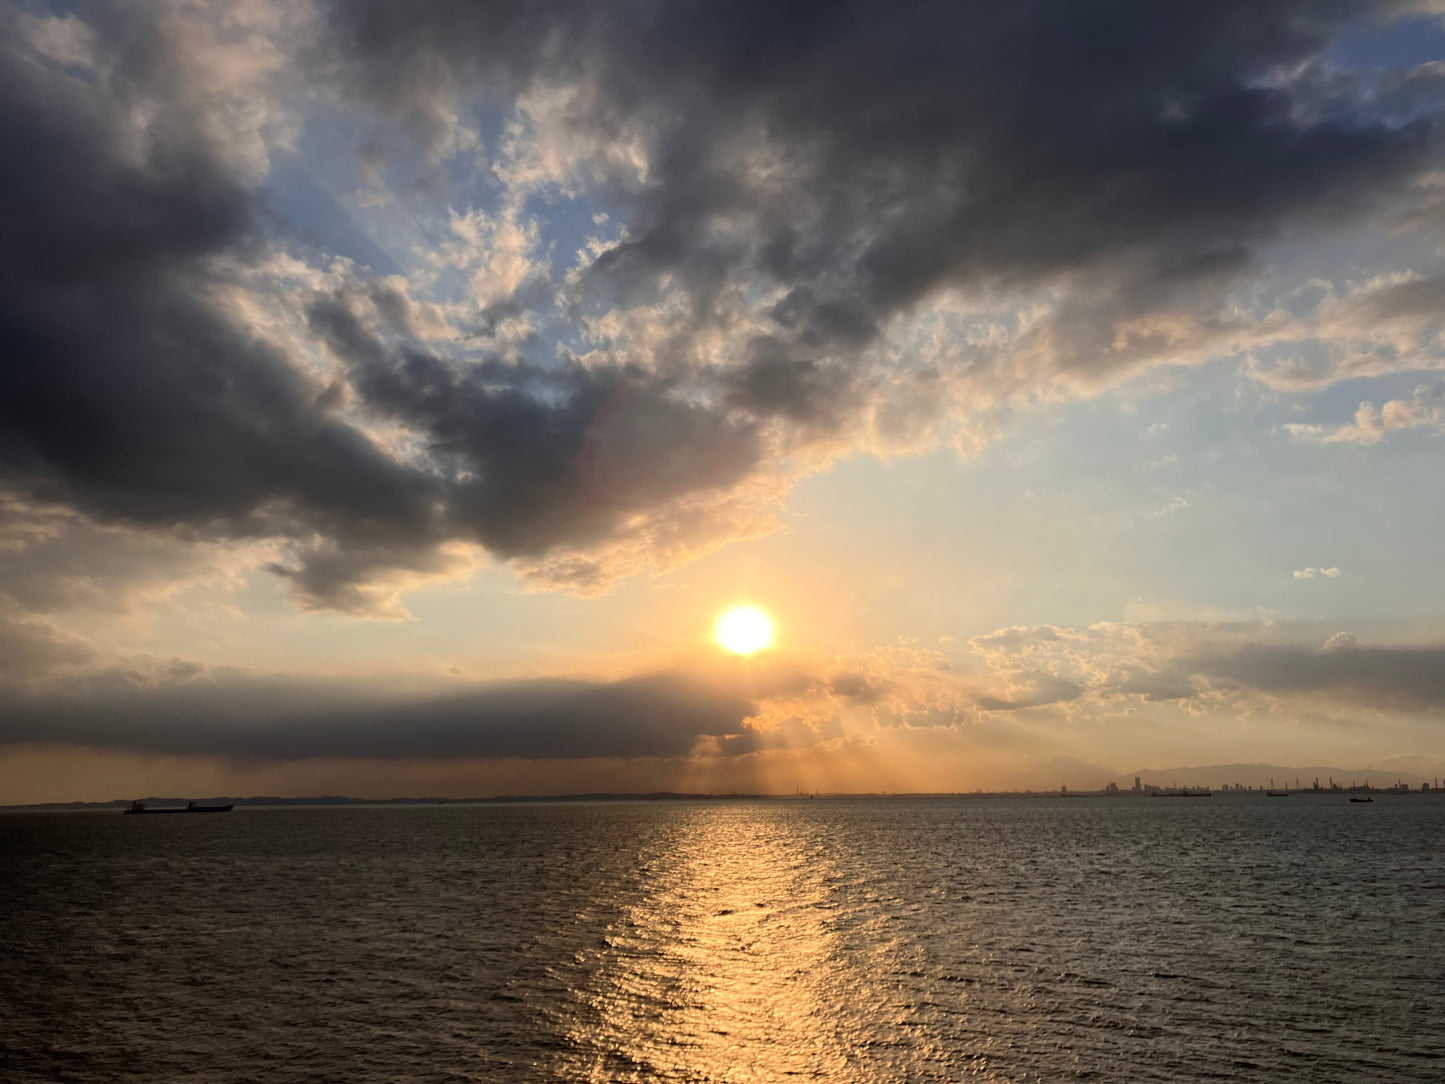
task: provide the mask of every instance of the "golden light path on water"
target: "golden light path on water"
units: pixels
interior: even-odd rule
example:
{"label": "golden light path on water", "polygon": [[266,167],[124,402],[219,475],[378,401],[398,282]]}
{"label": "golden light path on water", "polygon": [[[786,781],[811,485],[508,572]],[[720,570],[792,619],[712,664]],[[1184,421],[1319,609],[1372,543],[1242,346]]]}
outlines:
{"label": "golden light path on water", "polygon": [[578,961],[591,972],[572,1024],[565,1078],[598,1081],[774,1081],[788,1078],[905,1079],[924,1051],[905,1037],[912,1008],[895,1000],[878,978],[917,967],[892,930],[887,908],[843,907],[836,896],[868,891],[842,875],[816,825],[768,815],[754,806],[697,808],[677,837],[649,857],[643,898],[611,929],[592,959]]}

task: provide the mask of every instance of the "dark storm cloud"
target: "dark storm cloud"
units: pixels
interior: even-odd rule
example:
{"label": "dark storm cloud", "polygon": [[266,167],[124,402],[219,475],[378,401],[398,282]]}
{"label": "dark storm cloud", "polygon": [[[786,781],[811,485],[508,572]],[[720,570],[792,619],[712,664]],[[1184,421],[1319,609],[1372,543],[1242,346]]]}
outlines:
{"label": "dark storm cloud", "polygon": [[[1033,280],[1070,269],[1099,268],[1159,292],[1241,268],[1256,245],[1293,217],[1332,220],[1359,210],[1421,165],[1433,150],[1439,97],[1401,123],[1368,114],[1363,89],[1311,122],[1300,123],[1292,90],[1277,75],[1321,52],[1341,26],[1380,7],[1363,3],[1078,4],[1064,1],[982,7],[964,5],[705,3],[619,5],[539,26],[536,11],[443,1],[409,7],[405,26],[387,2],[339,5],[335,22],[357,80],[379,80],[371,92],[395,110],[436,87],[412,76],[442,66],[458,82],[494,76],[591,79],[593,106],[574,118],[577,130],[615,128],[629,116],[651,127],[650,180],[634,198],[638,224],[629,241],[598,262],[602,277],[635,284],[666,272],[715,279],[719,262],[744,261],[789,289],[774,319],[797,342],[843,348],[868,338],[878,323],[946,283]],[[765,141],[779,148],[779,169],[752,178],[736,151]],[[712,230],[721,216],[744,216],[755,243],[727,249]]]}
{"label": "dark storm cloud", "polygon": [[[206,527],[231,535],[268,532],[270,514],[293,515],[331,531],[386,536],[425,521],[430,483],[382,455],[360,433],[314,409],[315,391],[286,358],[218,314],[199,289],[217,278],[207,260],[228,252],[243,254],[259,241],[256,199],[190,125],[180,105],[136,91],[132,101],[109,99],[87,82],[57,75],[12,53],[0,67],[0,198],[7,209],[0,251],[0,457],[6,481],[114,520],[144,525]],[[143,135],[144,157],[125,145],[128,107],[156,106],[162,115]]]}
{"label": "dark storm cloud", "polygon": [[[365,583],[402,571],[437,573],[447,542],[477,542],[508,559],[606,547],[648,512],[683,518],[689,497],[727,492],[770,464],[764,427],[793,428],[792,448],[845,430],[872,394],[863,354],[887,324],[944,286],[1042,286],[1087,271],[1088,290],[1063,295],[1051,325],[1059,362],[1096,376],[1155,355],[1110,351],[1120,320],[1187,302],[1205,311],[1270,238],[1291,225],[1343,223],[1370,211],[1436,160],[1439,80],[1396,78],[1385,97],[1349,82],[1291,81],[1345,27],[1385,8],[1362,3],[1270,2],[953,5],[714,3],[584,5],[359,0],[326,8],[320,36],[298,51],[293,89],[374,110],[406,127],[433,157],[464,144],[458,120],[479,98],[507,108],[524,91],[572,83],[582,88],[550,137],[575,145],[586,194],[628,224],[621,242],[590,265],[559,309],[567,320],[685,289],[694,330],[730,331],[726,297],[770,296],[741,357],[701,376],[644,369],[621,356],[606,364],[451,356],[367,325],[336,295],[311,305],[311,343],[270,345],[215,302],[216,291],[262,258],[279,224],[188,82],[202,65],[148,8],[87,7],[97,67],[40,58],[10,12],[0,78],[0,482],[108,521],[216,536],[294,539],[293,557],[276,565],[310,605],[366,610]],[[318,387],[301,356],[325,343],[345,368],[359,415],[338,410],[347,389]],[[393,454],[360,427],[361,420],[405,427],[417,454]],[[596,149],[632,140],[646,153],[645,171]],[[606,583],[602,557],[570,566],[579,579]]]}
{"label": "dark storm cloud", "polygon": [[536,758],[686,756],[705,738],[712,751],[732,755],[753,750],[758,735],[741,724],[756,706],[749,696],[688,674],[660,673],[612,682],[541,679],[478,685],[458,691],[401,691],[373,681],[272,680],[244,673],[222,671],[199,676],[171,668],[161,675],[117,671],[70,683],[64,692],[8,696],[0,706],[0,743],[47,742],[171,754],[198,754],[247,759],[515,757]]}

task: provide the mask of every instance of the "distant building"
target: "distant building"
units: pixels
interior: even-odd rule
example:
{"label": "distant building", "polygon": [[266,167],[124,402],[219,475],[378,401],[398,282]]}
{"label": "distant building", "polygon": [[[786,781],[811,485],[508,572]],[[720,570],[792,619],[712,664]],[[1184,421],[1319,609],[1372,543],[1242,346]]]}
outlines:
{"label": "distant building", "polygon": [[1138,794],[1142,789],[1140,777],[1135,776],[1133,787],[1133,791]]}

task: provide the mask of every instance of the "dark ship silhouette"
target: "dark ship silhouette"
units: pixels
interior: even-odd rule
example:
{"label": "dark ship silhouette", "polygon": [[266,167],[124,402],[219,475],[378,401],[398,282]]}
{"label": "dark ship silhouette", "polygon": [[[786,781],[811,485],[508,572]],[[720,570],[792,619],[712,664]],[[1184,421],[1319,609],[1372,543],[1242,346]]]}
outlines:
{"label": "dark ship silhouette", "polygon": [[229,812],[235,807],[231,804],[212,806],[201,806],[190,800],[184,808],[147,808],[143,800],[134,800],[128,808],[124,810],[124,814],[161,814],[184,813],[222,813]]}

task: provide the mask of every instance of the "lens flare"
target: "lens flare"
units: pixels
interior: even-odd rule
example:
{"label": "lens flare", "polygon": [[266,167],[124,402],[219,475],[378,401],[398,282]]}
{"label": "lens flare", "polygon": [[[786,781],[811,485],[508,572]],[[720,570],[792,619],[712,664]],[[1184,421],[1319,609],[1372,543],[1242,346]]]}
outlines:
{"label": "lens flare", "polygon": [[771,620],[763,611],[751,606],[735,606],[724,612],[718,619],[715,630],[715,638],[718,644],[726,650],[737,655],[750,655],[769,646],[773,637],[773,628]]}

